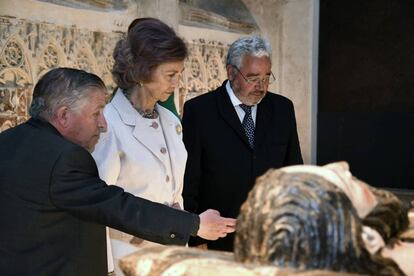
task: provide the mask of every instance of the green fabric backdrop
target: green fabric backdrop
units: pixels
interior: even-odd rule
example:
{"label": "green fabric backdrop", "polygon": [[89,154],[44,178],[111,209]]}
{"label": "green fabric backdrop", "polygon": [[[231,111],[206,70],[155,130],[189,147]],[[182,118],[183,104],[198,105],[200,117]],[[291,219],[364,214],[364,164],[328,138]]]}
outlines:
{"label": "green fabric backdrop", "polygon": [[158,103],[162,106],[168,109],[169,110],[180,119],[179,115],[174,102],[174,94],[172,94],[167,100],[163,102],[159,101]]}

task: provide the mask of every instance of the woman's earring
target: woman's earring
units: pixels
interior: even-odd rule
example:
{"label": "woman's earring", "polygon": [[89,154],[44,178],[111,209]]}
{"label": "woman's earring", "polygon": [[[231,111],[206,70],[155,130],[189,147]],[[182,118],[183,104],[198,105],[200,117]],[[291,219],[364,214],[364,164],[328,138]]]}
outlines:
{"label": "woman's earring", "polygon": [[141,81],[139,81],[138,84],[139,87],[142,87],[143,85]]}

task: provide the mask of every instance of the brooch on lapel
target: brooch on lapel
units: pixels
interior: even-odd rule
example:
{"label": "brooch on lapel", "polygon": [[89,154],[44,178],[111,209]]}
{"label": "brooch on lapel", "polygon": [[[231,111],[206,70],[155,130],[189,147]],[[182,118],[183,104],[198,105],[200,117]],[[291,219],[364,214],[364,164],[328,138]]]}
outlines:
{"label": "brooch on lapel", "polygon": [[179,136],[182,132],[182,128],[180,124],[177,124],[176,127],[176,131]]}

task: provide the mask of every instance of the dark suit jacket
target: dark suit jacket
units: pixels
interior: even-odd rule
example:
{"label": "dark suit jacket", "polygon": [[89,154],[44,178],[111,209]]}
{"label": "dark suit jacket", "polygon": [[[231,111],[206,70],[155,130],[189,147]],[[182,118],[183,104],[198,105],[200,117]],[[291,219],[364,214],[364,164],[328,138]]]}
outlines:
{"label": "dark suit jacket", "polygon": [[191,233],[197,233],[199,221],[198,216],[135,197],[116,186],[109,186],[99,179],[95,162],[89,153],[83,148],[64,139],[53,126],[45,122],[31,119],[25,123],[0,134],[0,215],[2,223],[0,230],[0,271],[2,275],[70,275],[101,276],[107,274],[106,244],[105,225],[109,226],[142,238],[164,244],[186,244]]}
{"label": "dark suit jacket", "polygon": [[[283,166],[303,163],[299,145],[293,105],[290,100],[282,96],[268,92],[258,105],[255,132],[255,149],[250,148],[243,128],[225,88],[225,83],[216,90],[187,101],[184,107],[183,122],[183,138],[188,153],[188,157],[185,174],[183,195],[185,209],[192,212],[200,213],[209,208],[217,209],[223,216],[237,218],[239,210],[253,186],[257,177],[263,174],[270,168],[278,168]],[[232,251],[233,247],[233,235],[229,235],[226,238],[207,242],[208,248]],[[190,239],[190,245],[207,241],[199,241]]]}

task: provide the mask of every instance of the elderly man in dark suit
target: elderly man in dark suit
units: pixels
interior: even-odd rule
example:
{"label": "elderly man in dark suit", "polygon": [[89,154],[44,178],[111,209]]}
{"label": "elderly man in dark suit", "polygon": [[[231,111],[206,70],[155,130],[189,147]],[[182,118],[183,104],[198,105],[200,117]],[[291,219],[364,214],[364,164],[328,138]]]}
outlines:
{"label": "elderly man in dark suit", "polygon": [[43,76],[34,89],[33,100],[30,110],[32,118],[25,123],[0,134],[0,215],[2,222],[0,229],[0,270],[3,275],[72,275],[101,276],[107,274],[105,225],[112,227],[150,241],[166,244],[186,244],[190,235],[197,235],[211,239],[221,237],[232,231],[234,220],[220,217],[216,211],[210,210],[199,216],[135,197],[116,186],[109,186],[99,178],[95,162],[88,151],[92,150],[98,140],[100,132],[105,131],[106,123],[102,113],[105,102],[105,86],[98,76],[79,70],[66,68],[54,69]]}
{"label": "elderly man in dark suit", "polygon": [[[199,213],[209,208],[217,209],[221,214],[230,217],[237,217],[241,205],[245,200],[257,177],[265,173],[268,169],[303,163],[300,150],[293,104],[290,100],[280,95],[267,92],[268,85],[276,79],[271,70],[271,49],[267,41],[259,37],[246,37],[237,40],[230,46],[228,54],[226,67],[228,79],[217,89],[188,101],[184,106],[183,129],[184,141],[188,154],[183,193],[185,209],[189,211]],[[190,245],[206,244],[211,249],[233,251],[233,234],[213,242],[194,239],[190,240]]]}

